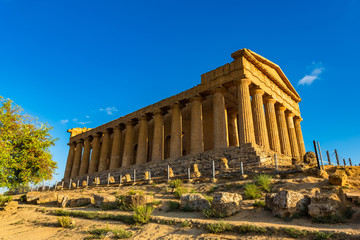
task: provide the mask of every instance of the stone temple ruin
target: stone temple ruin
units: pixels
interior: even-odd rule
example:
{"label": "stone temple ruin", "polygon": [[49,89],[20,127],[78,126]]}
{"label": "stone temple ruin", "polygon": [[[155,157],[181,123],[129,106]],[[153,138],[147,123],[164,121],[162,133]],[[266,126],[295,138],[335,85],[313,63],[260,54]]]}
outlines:
{"label": "stone temple ruin", "polygon": [[170,164],[175,173],[184,173],[189,167],[196,163],[200,169],[211,169],[211,161],[226,157],[230,165],[242,162],[247,163],[261,164],[267,159],[272,159],[275,153],[278,159],[291,165],[293,160],[301,159],[305,153],[305,148],[300,124],[301,120],[299,108],[300,97],[278,65],[247,49],[242,49],[231,54],[233,61],[218,68],[202,75],[200,84],[190,89],[124,116],[105,124],[92,129],[72,129],[69,143],[70,147],[64,177],[64,182],[71,179],[83,181],[88,176],[104,179],[110,174],[119,177],[135,171],[140,174],[150,171],[153,176],[162,173]]}

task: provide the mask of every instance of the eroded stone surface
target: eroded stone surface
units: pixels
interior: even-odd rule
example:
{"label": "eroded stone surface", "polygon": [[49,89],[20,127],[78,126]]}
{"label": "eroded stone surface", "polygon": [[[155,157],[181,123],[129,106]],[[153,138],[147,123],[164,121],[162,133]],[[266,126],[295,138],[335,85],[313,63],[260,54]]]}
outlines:
{"label": "eroded stone surface", "polygon": [[237,212],[240,211],[241,201],[242,201],[242,197],[240,194],[234,193],[223,192],[219,192],[214,194],[213,200],[211,204],[212,208],[216,213],[220,215],[229,216],[233,215]]}
{"label": "eroded stone surface", "polygon": [[131,205],[132,206],[146,205],[148,203],[152,203],[154,201],[154,197],[151,195],[129,195],[125,196],[125,204],[129,206]]}
{"label": "eroded stone surface", "polygon": [[318,194],[315,196],[311,198],[311,204],[308,206],[309,210],[308,212],[310,216],[315,217],[324,217],[334,215],[341,215],[342,209],[343,211],[343,206],[340,199],[337,194],[331,193],[333,194]]}
{"label": "eroded stone surface", "polygon": [[329,176],[329,180],[330,184],[336,185],[339,186],[345,186],[347,181],[347,175],[345,171],[337,169],[334,173]]}
{"label": "eroded stone surface", "polygon": [[203,195],[195,193],[193,194],[183,194],[180,199],[180,204],[181,208],[189,208],[196,211],[201,211],[205,209],[210,208],[210,204]]}

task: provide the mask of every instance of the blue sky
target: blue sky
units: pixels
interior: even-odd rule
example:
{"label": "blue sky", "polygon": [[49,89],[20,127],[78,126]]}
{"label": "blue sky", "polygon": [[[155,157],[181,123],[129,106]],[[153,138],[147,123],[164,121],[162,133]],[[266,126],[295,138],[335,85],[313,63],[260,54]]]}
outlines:
{"label": "blue sky", "polygon": [[300,104],[303,120],[302,125],[306,149],[312,150],[312,140],[318,140],[324,149],[337,149],[342,158],[351,157],[354,162],[360,164],[360,123],[359,91],[360,87],[359,67],[360,45],[360,1],[155,1],[97,1],[85,0],[39,1],[0,0],[0,95],[13,100],[28,113],[53,126],[53,136],[60,139],[51,150],[59,168],[54,178],[59,181],[63,176],[68,150],[67,144],[69,136],[66,130],[73,127],[94,127],[192,87],[200,82],[200,75],[232,60],[230,54],[239,49],[248,48],[278,64],[282,69],[303,99]]}

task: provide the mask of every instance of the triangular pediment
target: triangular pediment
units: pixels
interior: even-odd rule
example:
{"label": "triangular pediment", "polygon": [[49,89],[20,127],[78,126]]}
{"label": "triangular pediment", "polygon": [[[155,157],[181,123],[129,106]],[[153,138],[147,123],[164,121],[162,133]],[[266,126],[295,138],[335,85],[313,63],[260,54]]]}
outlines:
{"label": "triangular pediment", "polygon": [[292,85],[281,69],[278,65],[272,62],[256,53],[248,49],[242,49],[232,54],[232,58],[237,58],[241,56],[245,57],[248,61],[254,65],[274,82],[282,89],[289,94],[292,98],[298,102],[302,101],[301,100],[300,96]]}

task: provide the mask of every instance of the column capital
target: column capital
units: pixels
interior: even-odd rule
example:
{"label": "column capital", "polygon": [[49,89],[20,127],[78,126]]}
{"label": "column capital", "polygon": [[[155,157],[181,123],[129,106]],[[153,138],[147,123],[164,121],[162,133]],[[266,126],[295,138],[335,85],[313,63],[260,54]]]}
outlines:
{"label": "column capital", "polygon": [[248,78],[242,78],[240,79],[234,80],[234,83],[237,85],[247,85],[247,86],[251,84],[251,80]]}
{"label": "column capital", "polygon": [[134,122],[131,120],[130,120],[125,123],[126,127],[133,126],[134,126]]}
{"label": "column capital", "polygon": [[300,122],[304,120],[299,116],[295,116],[294,119],[296,122]]}
{"label": "column capital", "polygon": [[183,105],[179,102],[177,102],[173,103],[173,105],[171,107],[171,109],[181,109]]}
{"label": "column capital", "polygon": [[91,136],[87,136],[84,141],[86,141],[90,142],[92,140],[92,136],[90,135]]}
{"label": "column capital", "polygon": [[225,94],[226,93],[226,89],[224,87],[220,86],[218,87],[217,87],[211,90],[212,95],[213,94],[220,93]]}
{"label": "column capital", "polygon": [[120,125],[116,125],[113,127],[114,131],[117,130],[121,130],[121,126]]}
{"label": "column capital", "polygon": [[96,132],[98,133],[95,133],[91,136],[94,138],[99,138],[103,135],[102,134],[101,132]]}
{"label": "column capital", "polygon": [[251,94],[258,94],[263,95],[264,94],[264,90],[260,89],[262,88],[256,87],[255,88],[251,88],[250,90]]}
{"label": "column capital", "polygon": [[295,114],[289,111],[286,111],[286,116],[289,117],[294,117],[295,115]]}
{"label": "column capital", "polygon": [[275,104],[277,101],[271,96],[266,96],[264,99],[265,103],[271,103]]}
{"label": "column capital", "polygon": [[148,116],[144,115],[140,117],[139,116],[139,121],[145,121],[143,120],[147,121],[148,120]]}
{"label": "column capital", "polygon": [[76,139],[76,144],[81,144],[85,141],[82,139],[78,139],[77,141]]}
{"label": "column capital", "polygon": [[277,110],[281,112],[285,112],[287,109],[287,108],[281,105],[279,105],[278,107],[277,105]]}
{"label": "column capital", "polygon": [[227,113],[231,115],[234,114],[238,114],[238,110],[234,108],[228,108],[227,111]]}
{"label": "column capital", "polygon": [[190,100],[191,102],[198,101],[202,102],[203,98],[204,97],[198,96],[194,96],[190,98]]}
{"label": "column capital", "polygon": [[76,142],[69,142],[67,145],[71,147],[71,146],[75,146],[76,144]]}

